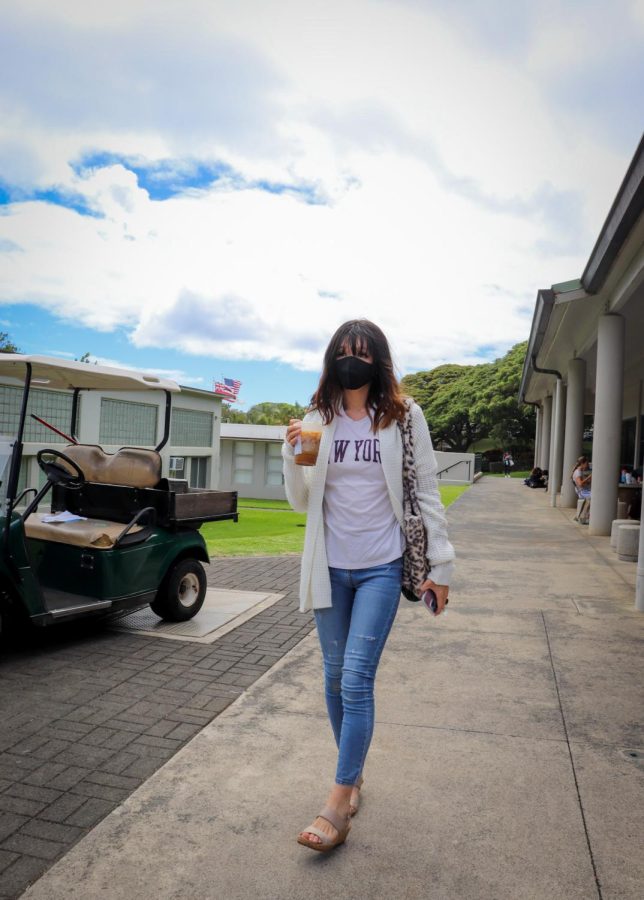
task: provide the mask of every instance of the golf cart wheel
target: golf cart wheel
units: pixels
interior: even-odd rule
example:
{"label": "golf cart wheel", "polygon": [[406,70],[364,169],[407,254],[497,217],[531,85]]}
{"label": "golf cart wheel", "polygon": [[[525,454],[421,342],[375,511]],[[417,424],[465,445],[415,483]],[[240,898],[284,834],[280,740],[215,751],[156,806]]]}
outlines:
{"label": "golf cart wheel", "polygon": [[154,601],[150,604],[153,611],[164,620],[177,622],[189,620],[197,614],[204,602],[207,585],[206,575],[203,567],[200,562],[194,559],[181,559],[170,570],[159,589]]}

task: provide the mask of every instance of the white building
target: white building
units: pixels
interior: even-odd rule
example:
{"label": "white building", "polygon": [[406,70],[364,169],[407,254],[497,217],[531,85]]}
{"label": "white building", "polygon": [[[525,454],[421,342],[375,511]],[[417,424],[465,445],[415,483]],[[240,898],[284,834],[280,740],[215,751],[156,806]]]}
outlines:
{"label": "white building", "polygon": [[[241,496],[266,499],[286,499],[282,469],[281,447],[286,433],[286,426],[276,426],[221,423],[221,433],[220,490],[236,490]],[[439,482],[445,485],[471,484],[474,476],[474,454],[436,451]]]}
{"label": "white building", "polygon": [[[536,406],[535,464],[550,471],[549,490],[552,504],[573,507],[577,500],[570,474],[582,448],[585,415],[593,415],[592,472],[592,492],[589,534],[609,536],[617,508],[619,471],[622,463],[641,468],[644,448],[644,137],[631,163],[580,279],[551,286],[538,292],[519,398]],[[636,607],[644,611],[644,529],[640,530]]]}
{"label": "white building", "polygon": [[219,483],[221,489],[238,491],[240,496],[264,499],[286,499],[282,469],[281,449],[286,431],[286,426],[222,423],[220,430],[220,478]]}

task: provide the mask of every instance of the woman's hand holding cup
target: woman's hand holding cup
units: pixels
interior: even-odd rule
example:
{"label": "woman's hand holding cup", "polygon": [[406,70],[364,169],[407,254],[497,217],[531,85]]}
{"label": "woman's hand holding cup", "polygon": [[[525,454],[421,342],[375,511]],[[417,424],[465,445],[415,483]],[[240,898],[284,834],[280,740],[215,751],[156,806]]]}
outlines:
{"label": "woman's hand holding cup", "polygon": [[286,440],[294,449],[294,457],[296,465],[305,466],[314,466],[317,461],[322,433],[322,424],[314,422],[304,424],[300,419],[291,419],[287,427]]}
{"label": "woman's hand holding cup", "polygon": [[287,443],[294,447],[301,435],[302,425],[302,421],[298,419],[290,419],[287,427],[286,438]]}

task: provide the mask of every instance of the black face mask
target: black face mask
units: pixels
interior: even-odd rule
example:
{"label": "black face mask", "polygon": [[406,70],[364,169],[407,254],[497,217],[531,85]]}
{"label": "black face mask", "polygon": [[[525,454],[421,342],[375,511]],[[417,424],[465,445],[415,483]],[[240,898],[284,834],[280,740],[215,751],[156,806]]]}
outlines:
{"label": "black face mask", "polygon": [[368,363],[356,356],[347,356],[335,360],[335,374],[342,388],[353,390],[360,388],[367,384],[373,379],[375,367],[373,363]]}

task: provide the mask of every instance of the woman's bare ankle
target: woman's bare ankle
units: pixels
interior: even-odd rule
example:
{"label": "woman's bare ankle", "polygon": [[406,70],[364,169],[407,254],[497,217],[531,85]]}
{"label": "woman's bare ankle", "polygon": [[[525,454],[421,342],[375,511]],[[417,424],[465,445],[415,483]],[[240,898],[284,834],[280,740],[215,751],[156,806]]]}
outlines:
{"label": "woman's bare ankle", "polygon": [[353,789],[353,785],[335,784],[332,789],[327,800],[327,804],[338,811],[342,815],[348,815],[351,799]]}

